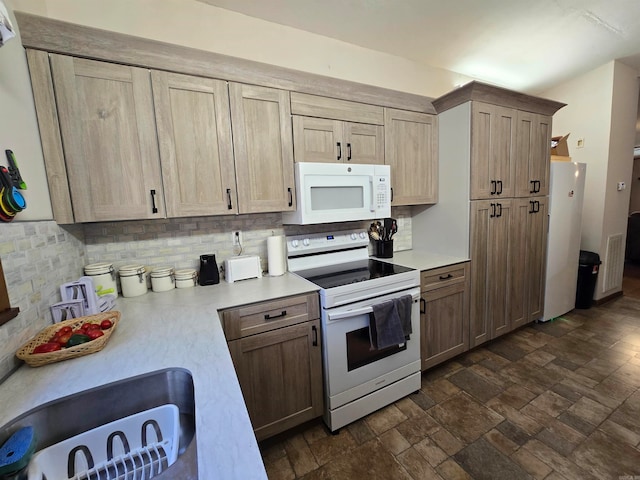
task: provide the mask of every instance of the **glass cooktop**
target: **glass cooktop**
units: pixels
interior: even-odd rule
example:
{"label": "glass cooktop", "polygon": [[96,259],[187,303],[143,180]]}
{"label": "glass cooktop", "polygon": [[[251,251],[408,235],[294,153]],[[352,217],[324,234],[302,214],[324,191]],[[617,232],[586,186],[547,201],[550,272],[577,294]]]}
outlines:
{"label": "glass cooktop", "polygon": [[324,289],[356,283],[407,272],[413,271],[413,268],[406,267],[373,259],[364,259],[366,260],[322,267],[295,272],[299,275]]}

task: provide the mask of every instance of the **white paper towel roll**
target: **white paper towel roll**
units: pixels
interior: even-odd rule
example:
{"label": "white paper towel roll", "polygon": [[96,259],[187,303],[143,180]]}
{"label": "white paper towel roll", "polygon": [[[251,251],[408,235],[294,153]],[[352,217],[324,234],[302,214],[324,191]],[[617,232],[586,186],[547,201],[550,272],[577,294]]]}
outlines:
{"label": "white paper towel roll", "polygon": [[267,238],[268,269],[268,271],[270,276],[278,276],[283,275],[286,271],[286,255],[285,251],[286,243],[284,236],[272,236]]}

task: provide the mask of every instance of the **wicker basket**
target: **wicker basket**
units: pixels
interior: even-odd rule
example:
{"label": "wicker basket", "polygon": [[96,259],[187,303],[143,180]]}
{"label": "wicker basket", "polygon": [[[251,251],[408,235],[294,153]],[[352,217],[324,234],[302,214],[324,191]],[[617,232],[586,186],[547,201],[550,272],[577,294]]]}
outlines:
{"label": "wicker basket", "polygon": [[[94,353],[103,349],[116,328],[120,319],[120,312],[116,311],[110,311],[108,312],[76,318],[60,322],[50,326],[42,330],[34,337],[26,343],[16,352],[16,356],[27,363],[30,367],[36,367]],[[106,319],[111,320],[113,324],[111,328],[103,331],[104,335],[93,340],[85,343],[53,352],[34,354],[32,353],[35,347],[43,343],[48,342],[61,327],[68,326],[75,329],[85,323],[99,323]]]}

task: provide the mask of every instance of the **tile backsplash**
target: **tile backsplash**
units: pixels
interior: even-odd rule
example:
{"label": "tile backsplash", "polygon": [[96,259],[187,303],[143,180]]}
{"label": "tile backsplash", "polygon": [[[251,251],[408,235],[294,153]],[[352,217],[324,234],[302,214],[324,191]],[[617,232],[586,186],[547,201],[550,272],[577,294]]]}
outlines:
{"label": "tile backsplash", "polygon": [[[151,267],[168,265],[177,269],[186,268],[198,269],[200,254],[215,254],[219,267],[227,259],[236,255],[260,255],[263,270],[267,271],[267,237],[274,235],[290,235],[361,228],[367,230],[371,222],[354,222],[305,226],[283,225],[281,213],[114,222],[59,226],[54,221],[34,222],[19,222],[0,225],[0,253],[12,306],[21,308],[18,317],[0,327],[0,380],[17,365],[14,355],[19,346],[51,322],[50,305],[60,301],[59,285],[82,277],[84,265],[99,262],[113,263],[116,270],[126,264],[139,264]],[[398,220],[398,232],[394,238],[394,251],[412,249],[411,207],[393,207],[392,216]],[[232,231],[242,231],[242,248],[232,246]],[[374,253],[370,244],[370,254]]]}
{"label": "tile backsplash", "polygon": [[[267,253],[266,238],[272,235],[294,235],[306,233],[357,228],[368,229],[371,222],[354,222],[305,226],[282,225],[281,213],[210,217],[179,218],[143,221],[109,222],[90,224],[84,226],[87,263],[104,262],[112,263],[116,269],[126,264],[138,264],[150,267],[169,266],[176,268],[198,268],[200,254],[215,254],[217,263],[221,266],[224,260],[236,255],[259,255],[263,270],[267,271]],[[409,207],[397,207],[392,214],[398,219],[399,229],[394,239],[395,251],[411,249],[411,220]],[[232,246],[232,235],[234,231],[242,231],[242,248]]]}
{"label": "tile backsplash", "polygon": [[82,268],[86,262],[83,227],[79,225],[61,227],[51,220],[41,222],[18,222],[0,225],[0,253],[11,305],[20,309],[18,316],[0,327],[0,380],[19,364],[14,356],[16,350],[26,341],[51,322],[49,306],[60,301],[59,288],[60,284],[75,280],[82,275]]}

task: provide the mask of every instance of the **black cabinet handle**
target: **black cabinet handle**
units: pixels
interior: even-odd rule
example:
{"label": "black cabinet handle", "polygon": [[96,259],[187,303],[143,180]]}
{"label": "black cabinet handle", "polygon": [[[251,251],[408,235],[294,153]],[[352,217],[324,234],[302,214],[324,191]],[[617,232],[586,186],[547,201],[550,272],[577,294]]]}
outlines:
{"label": "black cabinet handle", "polygon": [[532,193],[536,193],[536,181],[534,180],[530,180],[531,188],[532,188],[529,193],[532,194]]}
{"label": "black cabinet handle", "polygon": [[314,325],[312,325],[313,339],[312,346],[318,346],[318,336],[317,327]]}
{"label": "black cabinet handle", "polygon": [[226,189],[228,204],[227,203],[227,207],[230,211],[232,208],[231,190],[231,189]]}
{"label": "black cabinet handle", "polygon": [[150,191],[152,203],[152,213],[158,213],[158,209],[156,206],[155,199],[156,191],[155,189],[151,189]]}
{"label": "black cabinet handle", "polygon": [[535,201],[534,204],[534,213],[538,213],[540,210],[540,203],[539,201]]}
{"label": "black cabinet handle", "polygon": [[337,147],[338,151],[337,158],[338,161],[341,160],[342,157],[341,142],[337,142]]}
{"label": "black cabinet handle", "polygon": [[393,202],[394,196],[393,188],[391,186],[390,190],[391,194],[391,203]]}
{"label": "black cabinet handle", "polygon": [[497,183],[495,180],[491,180],[491,189],[490,193],[491,195],[495,195],[497,190]]}
{"label": "black cabinet handle", "polygon": [[347,161],[350,161],[352,157],[351,143],[347,143]]}
{"label": "black cabinet handle", "polygon": [[[534,201],[529,201],[530,205],[530,208],[528,212],[530,214],[534,213],[535,208]],[[529,192],[532,193],[534,192]]]}
{"label": "black cabinet handle", "polygon": [[275,315],[265,314],[264,316],[264,320],[270,320],[283,317],[287,314],[286,310],[282,310],[280,314]]}
{"label": "black cabinet handle", "polygon": [[426,301],[424,298],[420,298],[420,312],[421,314],[425,314],[426,312]]}
{"label": "black cabinet handle", "polygon": [[541,181],[537,180],[535,180],[534,182],[534,186],[535,192],[533,193],[539,193],[540,191],[541,185]]}
{"label": "black cabinet handle", "polygon": [[289,199],[288,205],[290,208],[293,204],[292,189],[291,187],[290,187],[287,188]]}
{"label": "black cabinet handle", "polygon": [[502,215],[502,207],[501,203],[499,203],[497,204],[498,210],[498,214],[497,212],[496,217],[501,217]]}
{"label": "black cabinet handle", "polygon": [[497,195],[501,195],[503,192],[503,182],[500,180],[498,180],[497,183],[498,187],[499,187],[497,192],[496,193]]}
{"label": "black cabinet handle", "polygon": [[496,216],[496,207],[494,203],[492,203],[490,204],[491,208],[491,211],[490,218],[492,218]]}
{"label": "black cabinet handle", "polygon": [[447,280],[454,277],[453,276],[452,274],[446,274],[448,275],[443,275],[439,276],[439,279],[442,280]]}

